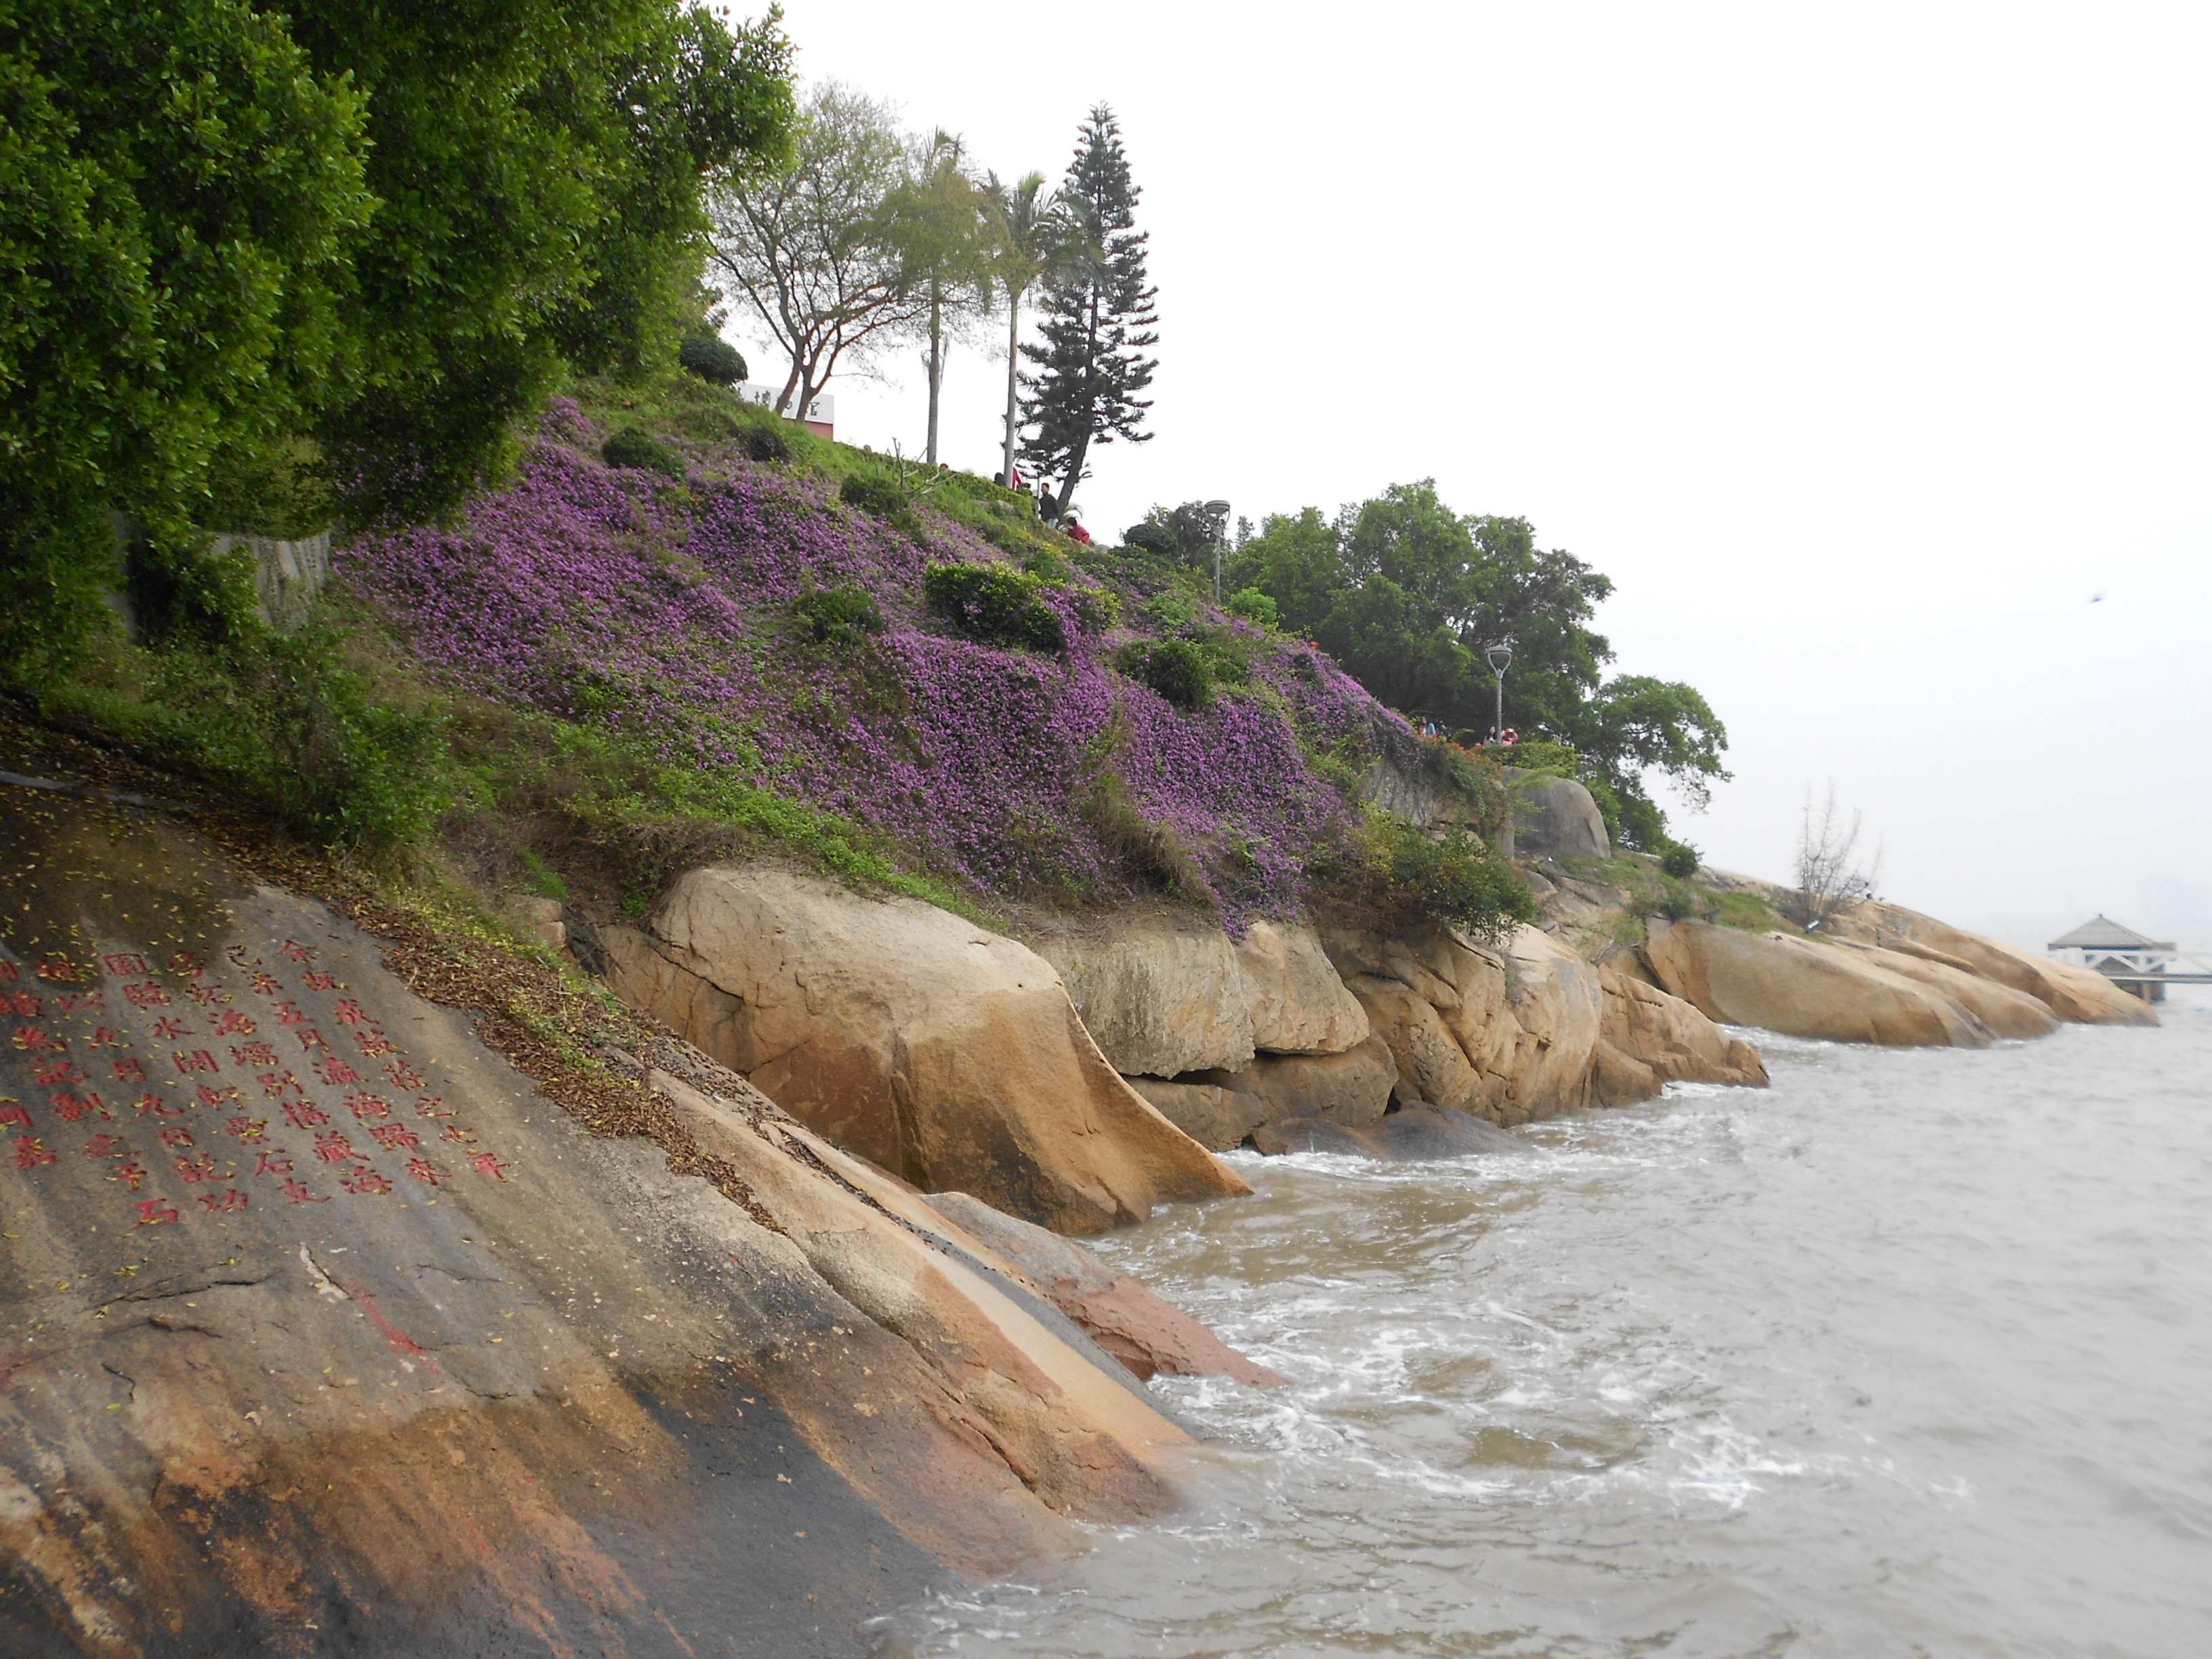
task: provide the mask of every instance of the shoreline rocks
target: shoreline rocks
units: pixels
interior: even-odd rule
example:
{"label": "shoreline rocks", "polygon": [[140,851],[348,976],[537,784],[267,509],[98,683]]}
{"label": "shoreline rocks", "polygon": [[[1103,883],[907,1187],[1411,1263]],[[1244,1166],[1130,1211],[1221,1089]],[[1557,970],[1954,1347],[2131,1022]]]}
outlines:
{"label": "shoreline rocks", "polygon": [[1067,1233],[1095,1232],[1146,1217],[1158,1202],[1240,1194],[1245,1184],[1125,1084],[1091,1041],[1050,964],[1020,944],[911,898],[863,898],[828,880],[766,866],[712,866],[679,878],[645,927],[605,929],[611,988],[746,1078],[802,1123],[923,1190],[969,1190],[1009,1212]]}

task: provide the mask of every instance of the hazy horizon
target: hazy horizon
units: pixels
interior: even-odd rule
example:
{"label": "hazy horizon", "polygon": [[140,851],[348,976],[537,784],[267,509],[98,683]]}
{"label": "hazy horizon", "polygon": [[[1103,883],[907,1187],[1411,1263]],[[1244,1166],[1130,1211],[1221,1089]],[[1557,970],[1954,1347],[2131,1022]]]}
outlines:
{"label": "hazy horizon", "polygon": [[[1078,499],[1088,524],[1113,534],[1153,503],[1221,495],[1248,517],[1352,501],[1427,476],[1457,510],[1520,514],[1618,584],[1598,623],[1619,651],[1614,670],[1690,681],[1728,723],[1734,776],[1702,817],[1668,804],[1674,830],[1723,866],[1785,877],[1804,791],[1832,779],[1882,846],[1885,895],[1971,926],[2104,913],[2142,923],[2143,882],[2212,884],[2203,651],[2212,638],[2205,457],[2212,434],[2212,236],[2203,216],[2212,119],[2199,94],[2212,17],[2178,7],[2108,7],[2072,15],[1960,5],[1784,13],[1758,7],[1368,7],[1355,23],[1316,8],[1121,7],[1111,21],[990,3],[945,15],[865,0],[795,0],[787,16],[803,71],[896,101],[908,125],[959,131],[981,165],[1058,177],[1091,101],[1115,106],[1139,185],[1163,322],[1150,444],[1103,449]],[[880,382],[836,381],[840,438],[918,450],[925,418],[918,353],[902,349]],[[945,459],[993,471],[1004,363],[963,349],[947,376]],[[767,380],[758,328],[731,325]]]}

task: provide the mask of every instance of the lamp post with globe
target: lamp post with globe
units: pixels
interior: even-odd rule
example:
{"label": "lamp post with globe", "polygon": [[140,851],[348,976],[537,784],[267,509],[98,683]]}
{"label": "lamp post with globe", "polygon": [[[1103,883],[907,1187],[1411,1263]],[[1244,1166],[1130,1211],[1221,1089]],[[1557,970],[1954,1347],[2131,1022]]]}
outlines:
{"label": "lamp post with globe", "polygon": [[1493,728],[1493,738],[1502,741],[1504,731],[1503,718],[1503,677],[1512,659],[1513,652],[1510,643],[1501,642],[1487,648],[1485,653],[1486,660],[1492,670],[1496,685],[1496,722]]}
{"label": "lamp post with globe", "polygon": [[1203,506],[1213,531],[1213,599],[1217,606],[1221,600],[1223,550],[1225,541],[1231,504],[1227,500],[1207,501]]}

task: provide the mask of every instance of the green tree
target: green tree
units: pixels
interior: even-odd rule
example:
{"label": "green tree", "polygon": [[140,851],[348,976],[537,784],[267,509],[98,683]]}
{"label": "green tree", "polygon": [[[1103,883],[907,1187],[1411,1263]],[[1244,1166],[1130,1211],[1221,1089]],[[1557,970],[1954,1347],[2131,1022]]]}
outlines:
{"label": "green tree", "polygon": [[1515,649],[1504,690],[1506,722],[1527,738],[1545,738],[1575,749],[1616,833],[1638,846],[1663,840],[1663,819],[1647,793],[1646,774],[1661,775],[1698,805],[1723,770],[1725,729],[1693,688],[1641,675],[1605,678],[1613,648],[1589,626],[1612,582],[1568,552],[1539,549],[1525,519],[1454,514],[1427,479],[1342,509],[1333,522],[1311,507],[1296,516],[1273,515],[1238,547],[1225,579],[1231,589],[1254,588],[1275,600],[1285,626],[1316,640],[1383,702],[1452,727],[1488,728],[1493,720],[1493,684],[1481,653],[1488,645],[1508,640]]}
{"label": "green tree", "polygon": [[834,82],[824,82],[805,100],[789,166],[734,173],[714,195],[714,263],[765,325],[789,364],[775,410],[799,417],[829,384],[842,362],[866,361],[892,332],[908,328],[927,313],[927,295],[910,280],[901,212],[908,151],[890,106]]}
{"label": "green tree", "polygon": [[1021,348],[1041,372],[1023,378],[1031,394],[1023,405],[1024,422],[1037,429],[1021,447],[1042,476],[1061,478],[1048,510],[1054,520],[1065,514],[1085,471],[1091,447],[1115,441],[1143,442],[1152,435],[1138,429],[1152,404],[1138,395],[1148,387],[1158,362],[1143,353],[1157,342],[1154,289],[1146,283],[1146,234],[1133,229],[1138,190],[1133,184],[1117,123],[1109,106],[1095,105],[1084,125],[1060,197],[1073,223],[1081,256],[1046,282],[1044,345]]}
{"label": "green tree", "polygon": [[0,659],[21,664],[65,655],[118,574],[114,512],[138,520],[157,558],[182,559],[212,462],[222,447],[263,445],[301,424],[345,364],[352,252],[368,220],[360,93],[342,80],[319,80],[277,17],[228,0],[122,6],[86,0],[8,4],[0,65]]}
{"label": "green tree", "polygon": [[350,394],[331,406],[319,428],[358,517],[407,517],[438,514],[507,463],[518,418],[536,409],[565,364],[592,370],[630,368],[666,344],[707,225],[700,198],[708,173],[782,151],[792,116],[788,48],[775,13],[733,33],[704,8],[657,0],[450,0],[437,5],[394,7],[381,0],[295,0],[292,31],[325,75],[349,74],[368,100],[369,183],[379,199],[374,233],[356,259],[358,377]]}
{"label": "green tree", "polygon": [[997,289],[1006,299],[1008,320],[1007,371],[1001,481],[1012,484],[1019,428],[1018,411],[1022,301],[1030,287],[1057,271],[1073,247],[1070,221],[1042,173],[1031,173],[1009,185],[994,172],[987,175],[985,191],[991,234],[986,247]]}
{"label": "green tree", "polygon": [[990,198],[966,167],[962,140],[940,130],[927,143],[914,146],[908,179],[894,191],[887,205],[891,234],[904,270],[903,283],[927,301],[919,325],[923,343],[928,404],[924,463],[933,467],[939,461],[940,402],[948,334],[962,334],[988,307],[995,282],[991,246],[994,232]]}

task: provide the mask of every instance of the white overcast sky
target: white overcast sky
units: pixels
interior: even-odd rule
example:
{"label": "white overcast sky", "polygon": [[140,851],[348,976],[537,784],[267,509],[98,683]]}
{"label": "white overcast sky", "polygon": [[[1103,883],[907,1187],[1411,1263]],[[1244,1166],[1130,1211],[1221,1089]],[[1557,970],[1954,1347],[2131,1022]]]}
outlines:
{"label": "white overcast sky", "polygon": [[[1675,828],[1720,866],[1785,876],[1804,789],[1831,779],[1885,843],[1887,895],[1964,922],[2027,933],[2072,912],[2137,916],[2143,878],[2212,883],[2212,7],[2197,4],[1671,4],[1059,5],[787,0],[801,71],[894,100],[909,125],[960,131],[981,164],[1059,177],[1091,101],[1115,107],[1139,185],[1161,318],[1152,443],[1103,450],[1079,503],[1094,528],[1116,531],[1152,503],[1223,495],[1243,515],[1336,505],[1427,475],[1459,511],[1518,514],[1618,584],[1600,620],[1625,671],[1691,681],[1728,724],[1734,780]],[[919,449],[925,417],[917,356],[909,351],[877,381],[835,384],[841,438]],[[993,471],[1003,364],[969,350],[950,370],[945,456]]]}

